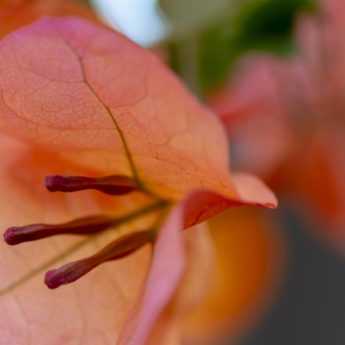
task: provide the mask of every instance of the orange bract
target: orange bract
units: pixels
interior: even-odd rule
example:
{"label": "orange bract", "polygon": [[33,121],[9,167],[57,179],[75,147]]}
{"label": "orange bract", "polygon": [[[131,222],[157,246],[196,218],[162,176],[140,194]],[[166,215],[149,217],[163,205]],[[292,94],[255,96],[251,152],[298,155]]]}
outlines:
{"label": "orange bract", "polygon": [[[254,325],[262,315],[263,311],[271,305],[277,284],[280,280],[281,272],[285,257],[283,238],[277,226],[260,212],[254,209],[244,208],[230,210],[216,217],[209,222],[209,226],[211,237],[214,243],[214,252],[215,268],[205,276],[205,284],[210,286],[202,300],[183,320],[183,329],[186,335],[194,339],[196,344],[211,344],[215,343],[224,336],[237,337]],[[189,284],[188,278],[184,284]]]}
{"label": "orange bract", "polygon": [[[24,210],[19,218],[12,207],[4,207],[1,226],[9,226],[11,222],[23,223],[34,222],[54,223],[101,212],[113,217],[132,214],[122,226],[83,241],[84,247],[101,246],[105,242],[131,232],[154,228],[155,235],[161,222],[162,228],[157,234],[151,267],[147,264],[149,256],[147,245],[132,256],[114,264],[116,280],[114,287],[119,302],[117,315],[109,319],[115,324],[113,331],[97,322],[97,331],[84,325],[91,334],[85,340],[98,344],[96,336],[117,338],[126,323],[130,336],[125,332],[120,339],[126,344],[144,345],[152,333],[158,335],[155,325],[161,325],[161,331],[169,324],[162,319],[188,264],[189,249],[184,246],[183,228],[192,226],[230,207],[244,205],[275,207],[277,202],[273,194],[259,180],[244,174],[229,174],[227,138],[218,119],[191,96],[176,78],[150,53],[135,45],[120,34],[80,19],[50,19],[42,20],[9,35],[0,42],[0,127],[4,142],[3,182],[6,200],[16,200]],[[132,179],[137,187],[133,193],[110,199],[88,190],[74,195],[48,195],[39,184],[43,177],[52,174],[75,176],[121,176]],[[45,334],[39,338],[37,328],[32,334],[33,341],[44,344],[70,337],[82,339],[80,320],[67,320],[74,328],[68,333],[59,327],[51,337]],[[78,243],[64,236],[55,242],[49,240],[38,246],[41,262],[47,261],[49,254],[68,244]],[[22,307],[38,318],[48,312],[51,306],[39,304],[36,312],[32,310],[32,303],[26,299]],[[7,329],[19,326],[14,316],[16,304],[8,307]],[[7,251],[13,267],[10,271],[15,278],[19,270],[18,256]],[[105,297],[94,315],[108,316],[109,306]],[[157,213],[169,211],[167,206],[175,208],[166,220],[157,219]],[[156,207],[145,213],[141,211],[153,203]],[[25,344],[22,334],[16,343]],[[10,332],[5,336],[12,342]],[[73,311],[72,318],[78,317]],[[124,322],[130,316],[129,323]]]}

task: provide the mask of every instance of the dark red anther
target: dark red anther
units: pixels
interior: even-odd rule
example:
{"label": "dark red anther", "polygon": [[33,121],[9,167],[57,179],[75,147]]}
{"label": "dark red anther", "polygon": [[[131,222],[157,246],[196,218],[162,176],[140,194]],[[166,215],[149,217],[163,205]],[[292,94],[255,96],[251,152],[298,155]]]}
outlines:
{"label": "dark red anther", "polygon": [[137,186],[134,180],[128,177],[124,176],[116,176],[118,175],[95,178],[80,176],[68,176],[55,175],[51,176],[47,176],[45,179],[45,184],[47,189],[52,192],[73,192],[85,190],[96,190],[107,194],[114,195],[122,195],[127,194],[137,189]]}
{"label": "dark red anther", "polygon": [[7,244],[14,245],[24,242],[32,241],[56,235],[65,234],[76,234],[85,235],[103,231],[117,223],[116,219],[105,216],[90,216],[88,217],[80,218],[69,222],[55,225],[45,224],[35,224],[18,227],[12,227],[6,230],[4,234],[4,238]]}
{"label": "dark red anther", "polygon": [[101,264],[110,261],[122,258],[127,256],[139,249],[152,240],[152,231],[143,231],[130,234],[114,241],[105,247],[96,254],[90,257],[84,259],[69,263],[59,268],[47,272],[45,276],[45,282],[48,287],[52,289],[58,288],[59,286],[71,283],[77,280]]}

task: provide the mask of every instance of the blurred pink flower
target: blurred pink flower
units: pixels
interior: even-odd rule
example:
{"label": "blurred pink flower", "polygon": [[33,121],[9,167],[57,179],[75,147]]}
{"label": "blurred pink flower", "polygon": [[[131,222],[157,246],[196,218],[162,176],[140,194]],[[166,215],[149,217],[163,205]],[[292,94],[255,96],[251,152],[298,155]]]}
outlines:
{"label": "blurred pink flower", "polygon": [[341,0],[321,0],[319,13],[302,16],[298,22],[296,35],[298,50],[296,54],[285,59],[267,55],[253,56],[244,59],[239,69],[222,91],[210,97],[210,103],[227,127],[238,153],[237,166],[259,174],[274,188],[287,193],[308,208],[314,211],[314,219],[320,222],[325,235],[337,246],[343,250],[345,235],[345,80],[345,3]]}

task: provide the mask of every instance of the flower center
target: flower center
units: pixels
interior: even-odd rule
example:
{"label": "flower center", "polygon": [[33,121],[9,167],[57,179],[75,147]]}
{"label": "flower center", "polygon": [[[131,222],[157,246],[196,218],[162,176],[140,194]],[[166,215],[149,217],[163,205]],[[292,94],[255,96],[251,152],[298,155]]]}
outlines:
{"label": "flower center", "polygon": [[[79,235],[90,238],[90,240],[109,229],[113,229],[142,216],[154,212],[161,211],[168,206],[168,202],[157,197],[156,200],[150,204],[129,214],[116,217],[104,215],[93,215],[86,217],[75,219],[65,223],[57,224],[44,224],[40,223],[17,227],[11,227],[6,230],[4,234],[4,239],[8,245],[16,245],[25,242],[33,241],[53,236],[62,235]],[[72,283],[103,263],[125,257],[133,253],[147,244],[153,242],[155,238],[157,226],[153,226],[148,229],[141,229],[121,237],[113,241],[98,252],[91,256],[77,261],[71,262],[59,268],[48,271],[45,275],[45,282],[48,287],[53,289],[65,284]],[[136,191],[145,193],[145,191],[138,187],[136,182],[129,177],[116,175],[98,178],[94,178],[81,176],[65,176],[56,175],[52,176],[47,176],[45,180],[45,185],[48,190],[52,192],[73,192],[85,190],[95,190],[110,195],[124,195]]]}

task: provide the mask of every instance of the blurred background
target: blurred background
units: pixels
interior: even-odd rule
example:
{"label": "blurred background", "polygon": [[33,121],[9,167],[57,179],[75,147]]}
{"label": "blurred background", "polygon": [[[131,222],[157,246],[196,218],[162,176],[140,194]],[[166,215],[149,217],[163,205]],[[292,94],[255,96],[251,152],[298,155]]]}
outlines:
{"label": "blurred background", "polygon": [[[113,0],[80,1],[88,7],[94,16],[121,31],[139,44],[151,50],[183,79],[190,90],[219,116],[226,128],[231,142],[232,169],[249,171],[263,178],[277,194],[280,200],[280,209],[264,213],[268,223],[273,221],[282,242],[283,261],[274,295],[266,305],[259,318],[239,336],[226,338],[222,344],[249,345],[290,344],[336,345],[345,344],[345,264],[344,260],[345,208],[345,0]],[[13,24],[2,21],[0,25],[2,31],[10,31]],[[44,6],[53,1],[49,0],[40,5],[41,10],[49,12]],[[252,217],[249,210],[247,216]]]}

